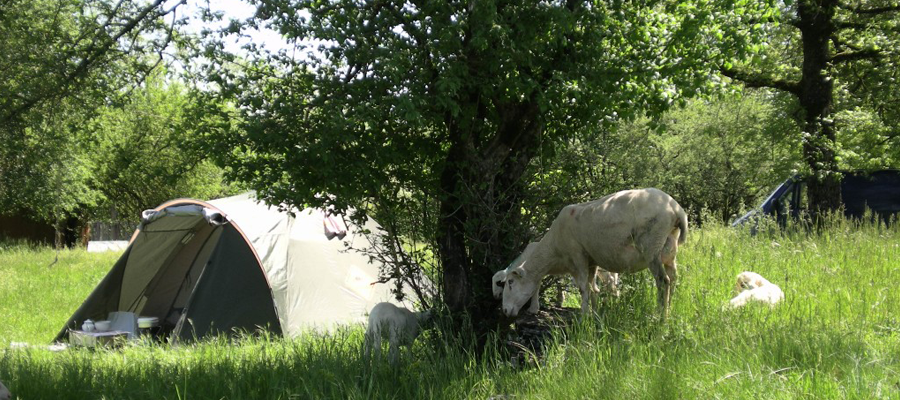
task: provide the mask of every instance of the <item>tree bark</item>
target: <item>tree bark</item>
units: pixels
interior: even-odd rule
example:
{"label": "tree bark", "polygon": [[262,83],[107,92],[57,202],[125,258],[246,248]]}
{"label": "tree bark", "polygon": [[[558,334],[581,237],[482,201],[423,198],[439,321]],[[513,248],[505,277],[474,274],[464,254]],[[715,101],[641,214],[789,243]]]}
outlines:
{"label": "tree bark", "polygon": [[453,143],[447,157],[446,163],[441,175],[440,188],[442,195],[440,203],[439,230],[438,246],[439,256],[443,270],[442,279],[444,303],[452,313],[460,313],[465,311],[471,303],[468,274],[470,268],[466,249],[465,224],[468,219],[466,215],[463,201],[460,197],[461,178],[463,174],[461,166],[465,163],[463,144],[457,141]]}

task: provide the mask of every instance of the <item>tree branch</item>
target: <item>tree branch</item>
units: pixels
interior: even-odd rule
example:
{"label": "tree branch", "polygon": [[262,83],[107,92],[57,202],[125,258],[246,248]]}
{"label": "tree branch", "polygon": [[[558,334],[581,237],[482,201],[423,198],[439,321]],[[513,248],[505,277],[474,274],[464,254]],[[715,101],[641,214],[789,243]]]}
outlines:
{"label": "tree branch", "polygon": [[99,45],[93,45],[87,49],[87,53],[78,63],[71,72],[65,73],[60,82],[60,90],[53,92],[45,92],[29,99],[2,117],[3,122],[8,123],[14,120],[17,116],[22,114],[39,103],[54,97],[65,97],[71,90],[68,85],[83,77],[104,55],[108,54],[119,39],[137,29],[140,24],[147,19],[164,16],[172,12],[179,6],[186,3],[183,0],[168,10],[156,13],[151,16],[152,11],[160,7],[165,0],[155,0],[142,9],[132,18],[126,21],[125,25],[112,37],[104,38],[103,43]]}
{"label": "tree branch", "polygon": [[887,5],[881,7],[865,8],[865,10],[862,6],[856,5],[856,6],[843,3],[838,3],[838,7],[849,12],[859,15],[866,15],[868,16],[882,14],[896,11],[900,11],[900,4]]}
{"label": "tree branch", "polygon": [[890,6],[880,7],[868,9],[856,8],[853,12],[860,15],[875,15],[893,12],[900,11],[900,5],[894,5]]}
{"label": "tree branch", "polygon": [[872,49],[864,49],[866,50],[852,51],[847,51],[839,53],[829,58],[829,62],[834,63],[840,63],[853,61],[867,59],[874,59],[879,58],[883,55],[881,51],[876,50]]}
{"label": "tree branch", "polygon": [[886,135],[886,137],[878,144],[883,145],[884,145],[893,140],[896,139],[900,138],[900,131],[895,131],[890,134]]}
{"label": "tree branch", "polygon": [[858,22],[836,21],[833,26],[838,30],[852,29],[859,30],[863,30],[867,29],[870,25],[865,23]]}
{"label": "tree branch", "polygon": [[733,68],[727,69],[723,67],[719,69],[721,74],[734,80],[741,81],[746,87],[757,88],[771,88],[791,93],[799,96],[800,90],[799,82],[790,81],[768,77]]}

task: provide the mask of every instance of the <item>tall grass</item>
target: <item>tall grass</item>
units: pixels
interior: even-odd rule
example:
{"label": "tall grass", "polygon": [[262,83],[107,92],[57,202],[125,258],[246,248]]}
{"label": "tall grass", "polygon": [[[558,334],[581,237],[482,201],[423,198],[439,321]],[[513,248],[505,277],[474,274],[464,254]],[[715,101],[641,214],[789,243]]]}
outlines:
{"label": "tall grass", "polygon": [[[694,231],[679,255],[680,278],[669,319],[661,321],[656,317],[654,288],[647,272],[626,277],[622,297],[606,300],[589,318],[581,318],[564,331],[558,331],[539,362],[526,367],[511,364],[495,349],[480,358],[453,344],[444,344],[431,332],[395,368],[382,361],[370,366],[360,362],[361,328],[351,328],[328,335],[307,335],[296,339],[248,338],[237,342],[221,339],[183,346],[135,345],[116,350],[68,350],[57,354],[37,347],[27,349],[5,348],[11,340],[41,343],[49,340],[114,261],[115,255],[61,254],[59,264],[46,268],[54,253],[12,248],[0,252],[0,379],[20,398],[196,399],[301,398],[399,399],[412,398],[489,398],[500,394],[532,399],[581,398],[900,398],[900,295],[895,287],[900,278],[900,236],[899,229],[839,222],[817,235],[801,230],[753,236],[743,231],[711,226]],[[758,305],[736,310],[725,310],[736,274],[745,270],[756,271],[782,287],[786,295],[784,303],[772,309]],[[57,290],[64,279],[71,286]],[[7,276],[19,283],[6,284]],[[64,271],[88,276],[82,279]],[[56,300],[39,300],[52,294]]]}
{"label": "tall grass", "polygon": [[[900,243],[897,231],[868,226],[861,229],[850,223],[833,224],[819,236],[796,230],[780,235],[751,237],[743,232],[720,228],[699,230],[679,256],[681,280],[670,320],[661,324],[646,316],[652,315],[654,294],[647,274],[630,277],[631,290],[598,311],[598,317],[575,326],[569,339],[555,347],[547,362],[552,366],[535,375],[527,392],[533,398],[622,398],[628,396],[663,398],[895,398],[900,397],[900,293],[893,288],[900,276]],[[761,305],[738,310],[724,310],[735,276],[743,270],[755,271],[780,285],[786,294],[785,302],[773,309]]]}
{"label": "tall grass", "polygon": [[12,342],[48,343],[55,337],[66,321],[105,275],[122,253],[88,253],[83,250],[62,250],[58,252],[49,248],[0,242],[0,349]]}

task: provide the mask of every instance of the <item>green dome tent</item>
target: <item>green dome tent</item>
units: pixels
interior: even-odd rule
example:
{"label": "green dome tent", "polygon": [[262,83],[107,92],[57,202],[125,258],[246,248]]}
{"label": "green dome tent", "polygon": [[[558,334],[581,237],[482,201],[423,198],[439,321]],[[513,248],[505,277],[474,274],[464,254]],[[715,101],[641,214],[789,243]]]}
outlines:
{"label": "green dome tent", "polygon": [[[173,200],[144,213],[141,224],[134,234],[126,250],[107,275],[69,320],[58,335],[56,341],[65,340],[69,329],[77,329],[85,319],[104,320],[111,312],[126,311],[139,316],[158,317],[163,333],[176,340],[189,340],[219,333],[229,333],[237,329],[251,331],[262,328],[277,334],[296,336],[306,329],[328,330],[342,324],[361,322],[374,305],[382,301],[396,301],[391,293],[392,284],[376,283],[379,265],[371,264],[368,255],[346,248],[369,248],[369,241],[350,226],[345,228],[338,217],[330,217],[322,210],[308,209],[290,214],[258,202],[250,192],[242,195],[205,202],[188,199]],[[381,228],[371,219],[364,228],[373,232]]]}

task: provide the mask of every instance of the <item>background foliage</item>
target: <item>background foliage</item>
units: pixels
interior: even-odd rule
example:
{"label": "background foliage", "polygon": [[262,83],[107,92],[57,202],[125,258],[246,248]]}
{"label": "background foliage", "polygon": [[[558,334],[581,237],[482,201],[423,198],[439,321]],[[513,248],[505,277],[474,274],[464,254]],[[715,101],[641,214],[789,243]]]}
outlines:
{"label": "background foliage", "polygon": [[[182,42],[179,30],[186,22],[175,13],[182,2],[89,0],[11,0],[0,3],[0,137],[4,144],[0,150],[0,205],[4,213],[22,215],[53,224],[60,230],[74,220],[83,225],[93,219],[109,219],[112,204],[119,207],[118,215],[135,222],[139,212],[175,195],[205,197],[222,193],[224,186],[219,169],[206,162],[202,153],[188,151],[193,133],[184,128],[184,107],[189,104],[185,89],[164,78],[164,53],[176,43]],[[167,98],[159,93],[168,90]]]}
{"label": "background foliage", "polygon": [[110,218],[109,210],[114,209],[125,221],[135,221],[142,211],[177,197],[211,199],[235,192],[224,183],[222,169],[214,165],[197,143],[202,134],[194,130],[197,125],[196,101],[182,83],[166,78],[164,69],[150,75],[143,86],[131,93],[127,100],[118,107],[103,107],[88,128],[92,142],[90,147],[96,166],[91,175],[96,183],[95,188],[101,196],[94,219]]}
{"label": "background foliage", "polygon": [[896,65],[900,58],[900,6],[896,2],[877,0],[850,1],[828,0],[787,1],[779,6],[780,12],[747,21],[768,33],[767,47],[751,59],[722,65],[721,73],[750,87],[766,87],[780,91],[797,101],[793,117],[800,124],[803,134],[794,139],[802,146],[802,156],[808,181],[809,206],[814,212],[835,211],[841,207],[841,174],[847,154],[843,152],[837,121],[843,111],[863,112],[887,125],[893,126],[894,133],[872,132],[868,135],[880,136],[879,146],[896,139],[897,107],[894,95],[885,93],[885,88],[895,86],[898,78]]}
{"label": "background foliage", "polygon": [[[694,99],[655,118],[646,117],[618,123],[589,136],[562,142],[550,157],[542,157],[531,164],[533,180],[530,184],[537,205],[543,210],[561,209],[566,204],[594,199],[598,193],[610,193],[626,187],[657,187],[672,195],[688,212],[693,223],[702,223],[702,216],[713,216],[718,222],[729,222],[744,210],[754,207],[774,186],[799,168],[799,148],[793,138],[799,135],[799,130],[783,110],[779,96],[763,91],[749,91],[742,94],[727,94],[705,99]],[[554,214],[541,215],[543,227],[547,227]]]}

